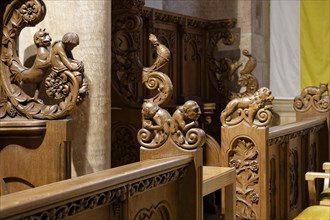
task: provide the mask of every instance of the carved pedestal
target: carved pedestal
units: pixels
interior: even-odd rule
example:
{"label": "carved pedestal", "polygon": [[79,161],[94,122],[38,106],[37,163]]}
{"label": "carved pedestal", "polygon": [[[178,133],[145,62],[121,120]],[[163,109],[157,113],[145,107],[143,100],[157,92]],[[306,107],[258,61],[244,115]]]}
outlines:
{"label": "carved pedestal", "polygon": [[67,119],[54,121],[36,120],[0,120],[0,182],[1,188],[0,195],[11,193],[66,179],[70,177],[71,145],[72,136],[70,127],[71,121]]}

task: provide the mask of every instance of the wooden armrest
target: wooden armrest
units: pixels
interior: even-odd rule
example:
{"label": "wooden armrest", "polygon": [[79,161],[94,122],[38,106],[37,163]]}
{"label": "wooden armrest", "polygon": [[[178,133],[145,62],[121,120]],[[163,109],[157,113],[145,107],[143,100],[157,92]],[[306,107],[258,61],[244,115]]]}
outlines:
{"label": "wooden armrest", "polygon": [[314,180],[317,178],[321,178],[327,180],[325,179],[330,179],[330,173],[311,172],[310,172],[308,172],[305,174],[305,178],[308,182],[308,186],[309,200],[309,204],[312,205],[317,205],[318,203],[317,197],[316,193],[315,182]]}
{"label": "wooden armrest", "polygon": [[326,173],[330,173],[330,162],[327,162],[323,163],[323,169]]}

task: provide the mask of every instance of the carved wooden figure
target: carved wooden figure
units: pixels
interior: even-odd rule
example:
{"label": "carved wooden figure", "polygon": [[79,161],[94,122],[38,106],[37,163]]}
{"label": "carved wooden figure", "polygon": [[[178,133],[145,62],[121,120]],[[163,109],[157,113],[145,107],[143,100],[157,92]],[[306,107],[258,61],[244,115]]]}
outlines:
{"label": "carved wooden figure", "polygon": [[[275,98],[271,95],[271,91],[266,87],[262,87],[256,92],[250,96],[240,98],[236,98],[229,102],[226,107],[222,112],[220,118],[222,126],[234,125],[239,123],[244,119],[249,125],[262,126],[269,124],[272,118],[272,115],[270,111],[272,108],[271,101]],[[255,122],[255,117],[257,116],[259,122]],[[237,113],[235,117],[235,113]]]}
{"label": "carved wooden figure", "polygon": [[[21,63],[17,53],[17,48],[16,43],[22,29],[29,26],[34,26],[44,18],[46,10],[45,4],[40,0],[30,0],[26,1],[14,0],[7,7],[3,16],[2,38],[1,49],[1,68],[0,89],[1,93],[0,102],[0,118],[10,117],[13,118],[18,117],[42,119],[55,119],[67,117],[73,109],[84,97],[87,94],[88,86],[86,78],[83,72],[83,62],[73,59],[71,51],[74,47],[78,45],[79,41],[78,35],[71,33],[65,34],[62,40],[56,42],[51,46],[51,37],[45,29],[41,29],[34,34],[34,41],[37,47],[37,51],[36,58],[32,67],[28,68]],[[57,104],[47,105],[43,100],[39,99],[40,88],[42,83],[45,83],[46,91],[47,95],[55,99],[59,100]],[[20,87],[20,83],[32,83],[37,85],[33,97],[31,97]],[[51,73],[48,72],[51,68]]]}
{"label": "carved wooden figure", "polygon": [[312,86],[311,86],[304,88],[299,96],[295,97],[293,106],[297,114],[298,119],[299,119],[299,115],[306,112],[310,112],[311,114],[318,113],[322,113],[326,114],[330,109],[330,97],[329,93],[328,84],[326,83],[320,83],[320,87]]}

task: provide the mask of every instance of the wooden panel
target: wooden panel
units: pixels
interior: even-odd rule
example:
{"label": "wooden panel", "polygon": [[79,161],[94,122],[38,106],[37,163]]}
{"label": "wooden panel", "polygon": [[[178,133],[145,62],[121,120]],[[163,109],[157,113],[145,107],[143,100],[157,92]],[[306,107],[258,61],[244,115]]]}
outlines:
{"label": "wooden panel", "polygon": [[39,186],[69,178],[71,175],[70,169],[71,165],[71,150],[72,128],[70,128],[70,120],[45,121],[19,120],[1,120],[0,125],[0,167],[1,189],[1,195]]}

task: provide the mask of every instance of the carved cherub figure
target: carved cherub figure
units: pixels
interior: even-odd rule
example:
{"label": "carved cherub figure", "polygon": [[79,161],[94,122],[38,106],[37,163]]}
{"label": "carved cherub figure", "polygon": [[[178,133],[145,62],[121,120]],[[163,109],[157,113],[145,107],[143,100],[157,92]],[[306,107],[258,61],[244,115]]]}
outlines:
{"label": "carved cherub figure", "polygon": [[252,126],[254,118],[258,110],[262,108],[262,107],[266,109],[270,109],[273,107],[270,105],[266,105],[267,103],[272,101],[275,98],[271,95],[271,91],[267,88],[265,87],[261,87],[263,88],[258,89],[253,95],[240,98],[236,98],[230,101],[222,112],[220,118],[221,121],[223,126],[226,126],[226,122],[231,120],[231,116],[236,110],[241,109],[246,109],[248,113],[248,123]]}
{"label": "carved cherub figure", "polygon": [[144,71],[152,71],[152,70],[156,71],[162,67],[169,61],[170,57],[170,52],[168,48],[164,45],[159,43],[158,39],[157,38],[154,34],[150,34],[149,37],[150,42],[156,47],[157,57],[155,61],[152,66],[143,68]]}
{"label": "carved cherub figure", "polygon": [[79,90],[79,94],[82,95],[87,92],[88,86],[84,74],[84,67],[83,62],[78,60],[74,59],[71,51],[79,44],[79,37],[76,33],[68,32],[63,37],[61,41],[56,41],[52,46],[51,54],[51,58],[52,70],[58,73],[65,71],[71,71],[75,76],[80,86]]}
{"label": "carved cherub figure", "polygon": [[313,96],[316,101],[318,101],[320,100],[323,93],[328,92],[329,92],[328,88],[328,84],[326,83],[320,83],[320,87],[313,86],[307,87],[303,89],[300,95],[300,98],[303,100],[308,100]]}
{"label": "carved cherub figure", "polygon": [[184,105],[180,106],[173,114],[170,131],[173,136],[173,140],[179,144],[184,144],[185,142],[185,135],[189,129],[193,128],[198,126],[198,119],[201,114],[201,111],[199,105],[194,101],[190,100],[186,102],[185,101]]}
{"label": "carved cherub figure", "polygon": [[36,58],[31,68],[28,69],[23,67],[18,66],[18,62],[13,62],[11,68],[14,73],[14,81],[28,83],[36,83],[36,88],[35,93],[33,99],[39,101],[38,98],[41,85],[45,77],[49,70],[50,66],[50,52],[49,47],[51,44],[51,38],[48,32],[45,31],[45,29],[41,29],[34,34],[34,42],[37,48]]}
{"label": "carved cherub figure", "polygon": [[150,102],[144,102],[142,106],[142,127],[152,132],[154,132],[154,140],[156,144],[160,143],[166,139],[169,132],[171,117],[171,115],[165,110],[159,107],[156,103]]}

